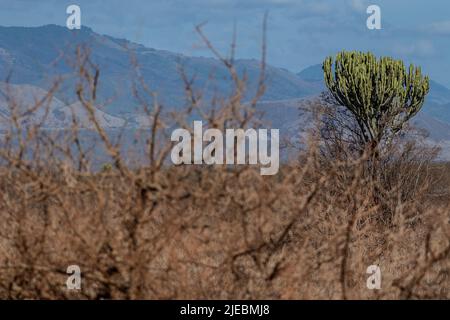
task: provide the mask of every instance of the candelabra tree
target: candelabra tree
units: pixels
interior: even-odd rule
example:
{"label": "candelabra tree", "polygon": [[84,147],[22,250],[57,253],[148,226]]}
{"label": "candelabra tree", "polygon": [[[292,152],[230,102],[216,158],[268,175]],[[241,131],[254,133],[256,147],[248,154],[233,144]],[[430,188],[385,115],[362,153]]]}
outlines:
{"label": "candelabra tree", "polygon": [[344,51],[337,54],[335,60],[331,57],[326,58],[323,65],[325,83],[331,94],[337,103],[347,108],[354,117],[361,132],[364,144],[374,149],[383,141],[388,142],[403,129],[406,123],[419,112],[429,91],[429,78],[422,75],[421,69],[412,65],[407,69],[402,61],[393,59],[389,57],[382,57],[378,59],[373,54],[353,51],[349,52]]}

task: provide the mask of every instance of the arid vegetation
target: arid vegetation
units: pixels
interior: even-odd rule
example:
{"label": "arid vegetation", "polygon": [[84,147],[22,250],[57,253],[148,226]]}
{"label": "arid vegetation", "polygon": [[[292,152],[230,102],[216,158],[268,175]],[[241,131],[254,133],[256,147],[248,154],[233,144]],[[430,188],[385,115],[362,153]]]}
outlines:
{"label": "arid vegetation", "polygon": [[[141,101],[142,111],[147,115],[148,125],[133,158],[129,148],[124,152],[119,138],[112,138],[98,123],[93,107],[96,103],[96,88],[102,73],[90,61],[87,52],[80,49],[75,67],[79,77],[76,93],[92,124],[90,129],[81,129],[74,116],[71,129],[53,131],[41,130],[39,123],[27,123],[26,118],[37,110],[45,110],[53,91],[44,99],[31,106],[19,106],[9,97],[11,130],[1,135],[0,164],[0,297],[11,299],[31,298],[102,299],[385,299],[450,298],[450,173],[448,165],[433,161],[434,150],[398,138],[374,158],[371,148],[355,153],[350,143],[336,132],[325,139],[319,130],[311,130],[306,148],[300,149],[294,159],[285,161],[276,176],[260,176],[257,166],[172,166],[168,160],[171,146],[169,134],[174,126],[191,129],[191,118],[198,117],[211,128],[245,128],[261,126],[257,103],[265,87],[264,63],[262,63],[260,85],[253,99],[244,102],[245,77],[235,71],[231,58],[222,57],[204,36],[204,41],[227,67],[235,88],[229,97],[205,102],[187,74],[180,70],[186,88],[186,109],[173,113],[159,105],[151,89],[136,75],[134,95]],[[82,290],[66,289],[66,267],[77,264],[82,270]],[[381,290],[368,290],[366,268],[378,264],[382,273]],[[101,170],[94,166],[95,151],[100,149],[107,153],[109,161]],[[85,130],[97,138],[95,147],[82,142]],[[316,125],[321,129],[323,115],[321,111]]]}

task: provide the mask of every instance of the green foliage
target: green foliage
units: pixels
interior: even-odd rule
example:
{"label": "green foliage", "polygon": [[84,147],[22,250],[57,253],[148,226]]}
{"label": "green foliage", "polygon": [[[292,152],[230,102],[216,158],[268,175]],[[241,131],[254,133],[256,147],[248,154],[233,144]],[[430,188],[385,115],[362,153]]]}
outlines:
{"label": "green foliage", "polygon": [[336,101],[347,108],[354,116],[362,132],[365,142],[375,146],[379,144],[384,138],[389,138],[398,133],[411,118],[416,115],[423,105],[425,97],[429,91],[429,78],[422,75],[420,67],[410,66],[406,69],[403,62],[389,57],[376,58],[373,54],[353,51],[349,52],[344,51],[337,54],[335,61],[330,57],[326,58],[323,64],[324,77],[326,85]]}
{"label": "green foliage", "polygon": [[108,163],[104,163],[101,168],[102,168],[102,172],[107,172],[111,171],[113,167],[112,164]]}

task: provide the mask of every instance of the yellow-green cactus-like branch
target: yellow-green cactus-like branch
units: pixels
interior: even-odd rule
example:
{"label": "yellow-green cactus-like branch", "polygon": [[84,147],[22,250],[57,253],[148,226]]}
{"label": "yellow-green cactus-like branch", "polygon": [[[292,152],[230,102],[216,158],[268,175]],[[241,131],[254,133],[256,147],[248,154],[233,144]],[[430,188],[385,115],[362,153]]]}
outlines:
{"label": "yellow-green cactus-like branch", "polygon": [[417,114],[423,105],[426,96],[429,91],[429,78],[422,75],[421,68],[411,65],[406,69],[403,62],[389,57],[376,58],[373,54],[353,51],[349,52],[344,51],[337,54],[335,60],[331,57],[326,58],[323,64],[324,77],[325,83],[333,97],[342,105],[346,107],[355,117],[367,142],[378,144],[388,132],[395,134],[399,132],[407,121]]}

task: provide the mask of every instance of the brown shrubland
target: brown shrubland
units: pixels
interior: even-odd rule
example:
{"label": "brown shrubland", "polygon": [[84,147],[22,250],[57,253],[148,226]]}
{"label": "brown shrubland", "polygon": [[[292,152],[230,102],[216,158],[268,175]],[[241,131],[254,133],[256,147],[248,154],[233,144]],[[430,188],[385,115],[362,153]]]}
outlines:
{"label": "brown shrubland", "polygon": [[[129,153],[103,129],[95,117],[96,89],[102,73],[90,61],[85,51],[79,50],[76,68],[80,80],[76,90],[79,101],[88,113],[92,127],[81,129],[74,116],[71,128],[55,132],[43,130],[40,123],[26,123],[26,117],[39,108],[46,110],[54,91],[33,106],[19,106],[9,99],[11,129],[1,135],[0,168],[0,297],[7,299],[326,299],[384,299],[449,298],[450,242],[450,173],[448,165],[432,161],[432,150],[408,143],[399,148],[391,148],[375,161],[368,152],[356,155],[341,142],[339,155],[328,150],[330,142],[312,132],[304,149],[294,159],[284,161],[277,176],[260,176],[258,167],[243,165],[233,167],[193,165],[174,166],[168,161],[171,145],[168,132],[175,126],[190,128],[189,117],[198,116],[210,127],[222,129],[256,127],[262,124],[256,103],[264,91],[264,64],[255,98],[244,104],[245,78],[234,70],[232,61],[213,51],[228,69],[235,88],[229,98],[215,98],[207,107],[187,75],[180,69],[185,84],[187,105],[183,112],[171,113],[158,104],[150,88],[137,76],[133,94],[138,98],[148,119],[144,142],[136,153],[144,154],[131,161]],[[82,290],[66,289],[67,270],[68,265],[79,265],[82,272]],[[381,290],[368,290],[366,268],[377,264],[381,270]],[[103,149],[108,156],[108,164],[99,169],[94,160],[94,149]],[[85,131],[97,137],[95,148],[82,143]],[[205,44],[212,47],[204,36]]]}

